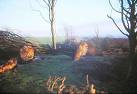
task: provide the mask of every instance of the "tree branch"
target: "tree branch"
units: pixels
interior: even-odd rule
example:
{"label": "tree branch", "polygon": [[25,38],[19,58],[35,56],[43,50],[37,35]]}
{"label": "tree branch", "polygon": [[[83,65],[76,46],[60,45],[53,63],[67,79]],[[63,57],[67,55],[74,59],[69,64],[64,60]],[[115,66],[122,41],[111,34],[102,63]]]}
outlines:
{"label": "tree branch", "polygon": [[50,23],[52,21],[51,16],[51,6],[48,11],[49,11],[49,17]]}
{"label": "tree branch", "polygon": [[33,9],[31,2],[31,0],[29,0],[29,5],[32,11],[38,12],[42,18],[45,22],[50,23],[46,18],[45,20],[45,18],[40,10]]}
{"label": "tree branch", "polygon": [[127,0],[128,3],[131,8],[131,4],[130,0]]}
{"label": "tree branch", "polygon": [[52,6],[52,0],[48,0],[49,5]]}
{"label": "tree branch", "polygon": [[52,5],[50,0],[47,1],[45,0],[42,1],[48,6],[49,16],[49,20],[51,24],[52,19],[51,18],[51,9]]}
{"label": "tree branch", "polygon": [[123,7],[123,9],[126,13],[130,14],[130,12],[129,11],[124,8],[126,7]]}
{"label": "tree branch", "polygon": [[111,19],[115,25],[119,30],[121,33],[128,37],[129,35],[123,32],[120,28],[116,23],[114,19],[110,16],[107,15],[107,17]]}
{"label": "tree branch", "polygon": [[129,32],[129,28],[127,28],[127,27],[124,20],[124,16],[122,15],[124,15],[123,8],[123,0],[121,0],[121,17],[122,23],[127,32]]}
{"label": "tree branch", "polygon": [[49,7],[50,7],[50,3],[45,0],[43,0],[44,3]]}
{"label": "tree branch", "polygon": [[129,21],[129,20],[126,16],[125,19],[126,17],[127,28],[130,28]]}
{"label": "tree branch", "polygon": [[135,0],[135,5],[137,2],[137,0]]}
{"label": "tree branch", "polygon": [[109,1],[109,3],[111,7],[115,12],[120,13],[121,13],[121,12],[115,9],[112,5],[110,1],[110,0]]}
{"label": "tree branch", "polygon": [[48,11],[48,8],[44,6],[37,0],[35,0],[39,5],[41,8],[46,8]]}
{"label": "tree branch", "polygon": [[38,12],[43,20],[48,23],[50,24],[51,22],[46,19],[45,18],[40,10],[35,10],[33,9],[32,11]]}
{"label": "tree branch", "polygon": [[[109,1],[109,3],[112,9],[116,12],[121,14],[122,12],[115,9],[112,5],[110,1],[110,0]],[[123,10],[126,12],[130,14],[130,12],[128,12],[123,6]],[[123,15],[124,15],[129,18],[124,12],[123,11]]]}

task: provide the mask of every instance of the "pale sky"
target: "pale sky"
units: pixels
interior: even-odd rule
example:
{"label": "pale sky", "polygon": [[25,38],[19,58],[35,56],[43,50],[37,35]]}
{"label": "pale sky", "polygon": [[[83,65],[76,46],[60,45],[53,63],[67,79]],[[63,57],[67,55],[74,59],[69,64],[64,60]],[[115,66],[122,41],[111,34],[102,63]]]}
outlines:
{"label": "pale sky", "polygon": [[[98,27],[99,33],[100,31],[100,36],[106,36],[123,37],[123,36],[117,29],[109,18],[107,18],[107,14],[111,14],[111,9],[109,5],[108,0],[57,0],[56,9],[56,31],[58,36],[64,36],[64,28],[67,28],[73,32],[72,34],[76,36],[91,36],[91,37],[95,36],[95,31]],[[50,25],[44,21],[41,17],[38,12],[34,11],[31,11],[34,9],[41,10],[46,19],[48,19],[48,12],[47,10],[40,7],[38,2],[42,0],[0,0],[0,28],[8,28],[15,29],[17,33],[20,33],[29,36],[49,36],[51,35],[50,30]],[[112,13],[114,18],[118,20],[118,15],[114,13]],[[117,4],[113,1],[117,8]],[[45,5],[44,4],[40,2],[41,5]]]}

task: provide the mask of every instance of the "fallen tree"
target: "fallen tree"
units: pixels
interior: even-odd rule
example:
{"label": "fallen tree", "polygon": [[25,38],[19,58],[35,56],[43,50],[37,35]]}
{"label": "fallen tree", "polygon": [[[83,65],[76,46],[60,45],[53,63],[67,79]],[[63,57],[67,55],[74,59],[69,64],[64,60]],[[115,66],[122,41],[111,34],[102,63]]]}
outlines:
{"label": "fallen tree", "polygon": [[9,59],[13,57],[19,57],[20,55],[19,56],[20,52],[20,49],[22,49],[22,47],[26,46],[24,45],[29,45],[33,47],[34,46],[31,42],[24,40],[26,39],[12,32],[6,31],[0,31],[0,59],[5,60]]}
{"label": "fallen tree", "polygon": [[17,64],[18,63],[22,62],[23,61],[28,61],[32,60],[35,56],[36,52],[40,51],[38,50],[41,49],[38,45],[36,45],[33,43],[18,35],[12,32],[6,31],[0,31],[0,61],[3,61],[3,63],[1,63],[0,68],[0,73],[4,73],[8,71],[9,70],[13,69]]}
{"label": "fallen tree", "polygon": [[12,58],[9,60],[4,64],[0,66],[0,74],[4,73],[15,68],[17,64],[17,62],[16,58]]}
{"label": "fallen tree", "polygon": [[33,59],[33,57],[36,55],[34,54],[40,53],[44,53],[46,52],[46,48],[45,48],[41,46],[37,43],[37,44],[34,42],[29,41],[20,35],[14,33],[9,31],[4,31],[0,30],[0,59],[5,60],[10,59],[12,57],[20,57],[23,61],[27,61],[30,59],[24,59],[28,57],[28,58]]}

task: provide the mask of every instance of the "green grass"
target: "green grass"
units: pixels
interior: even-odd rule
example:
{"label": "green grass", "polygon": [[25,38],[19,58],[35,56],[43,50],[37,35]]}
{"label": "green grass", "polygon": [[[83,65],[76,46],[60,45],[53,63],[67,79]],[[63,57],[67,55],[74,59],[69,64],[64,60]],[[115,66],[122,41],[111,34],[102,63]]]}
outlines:
{"label": "green grass", "polygon": [[[82,73],[81,69],[83,68],[88,71],[87,69],[89,68],[93,68],[93,66],[85,65],[83,64],[87,62],[84,62],[81,67],[80,64],[82,63],[78,62],[74,62],[71,57],[64,55],[45,55],[46,58],[44,60],[32,63],[18,65],[16,69],[17,70],[16,73],[10,71],[4,74],[0,75],[0,85],[1,91],[4,91],[4,93],[21,93],[19,92],[26,93],[44,93],[46,94],[45,83],[45,79],[46,81],[49,77],[50,76],[66,76],[67,80],[66,78],[65,84],[70,85],[74,85],[80,87],[80,86],[84,86],[86,83],[85,78],[86,78],[84,73]],[[123,70],[127,69],[127,67],[122,65],[120,64],[122,63],[116,63],[118,64],[114,64],[112,68],[116,71],[113,71],[113,72],[115,76],[117,75],[121,77],[123,80],[124,75]],[[115,87],[118,83],[114,84],[107,83],[102,81],[101,83],[96,84],[97,88],[97,89],[102,90],[103,87],[104,89],[105,90],[110,89],[116,90]],[[98,63],[106,62],[107,61],[111,61],[111,57],[94,56],[95,57],[91,57]],[[75,67],[80,68],[79,72],[74,72],[75,68]],[[97,80],[95,79],[93,78],[93,80]],[[111,90],[109,91],[112,92]],[[106,88],[107,86],[107,89]]]}
{"label": "green grass", "polygon": [[5,77],[4,80],[1,80],[0,86],[1,90],[5,91],[3,92],[15,93],[20,92],[27,93],[25,92],[32,93],[37,93],[46,92],[46,90],[44,88],[44,81],[48,79],[50,75],[51,76],[66,76],[67,78],[67,79],[66,83],[73,84],[81,83],[81,81],[76,79],[79,79],[80,75],[77,75],[73,73],[72,74],[71,67],[73,63],[72,59],[68,56],[62,55],[52,56],[48,55],[44,61],[38,63],[38,62],[27,64],[18,65],[16,70],[18,71],[14,74],[13,72],[8,72],[2,75],[0,75],[0,78],[3,79],[1,78]]}

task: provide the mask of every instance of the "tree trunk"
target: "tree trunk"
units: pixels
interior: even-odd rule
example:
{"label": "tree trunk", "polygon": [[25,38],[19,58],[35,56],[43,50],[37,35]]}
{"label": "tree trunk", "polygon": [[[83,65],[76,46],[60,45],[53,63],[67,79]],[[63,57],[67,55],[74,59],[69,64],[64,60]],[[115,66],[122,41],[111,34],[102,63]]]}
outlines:
{"label": "tree trunk", "polygon": [[136,82],[137,84],[137,63],[136,59],[137,61],[136,56],[135,50],[136,46],[136,38],[134,34],[131,34],[131,36],[129,36],[129,62],[130,64],[127,77],[127,82],[128,80],[129,85],[134,93],[134,90],[136,93],[137,89],[136,91],[135,89],[137,86]]}
{"label": "tree trunk", "polygon": [[56,43],[55,34],[54,21],[51,22],[51,27],[52,39],[52,43],[53,49],[56,49]]}
{"label": "tree trunk", "polygon": [[55,33],[55,11],[54,13],[55,9],[54,11],[55,5],[55,0],[52,0],[51,13],[51,27],[52,39],[52,43],[53,49],[56,49],[56,39],[55,36],[56,38]]}

